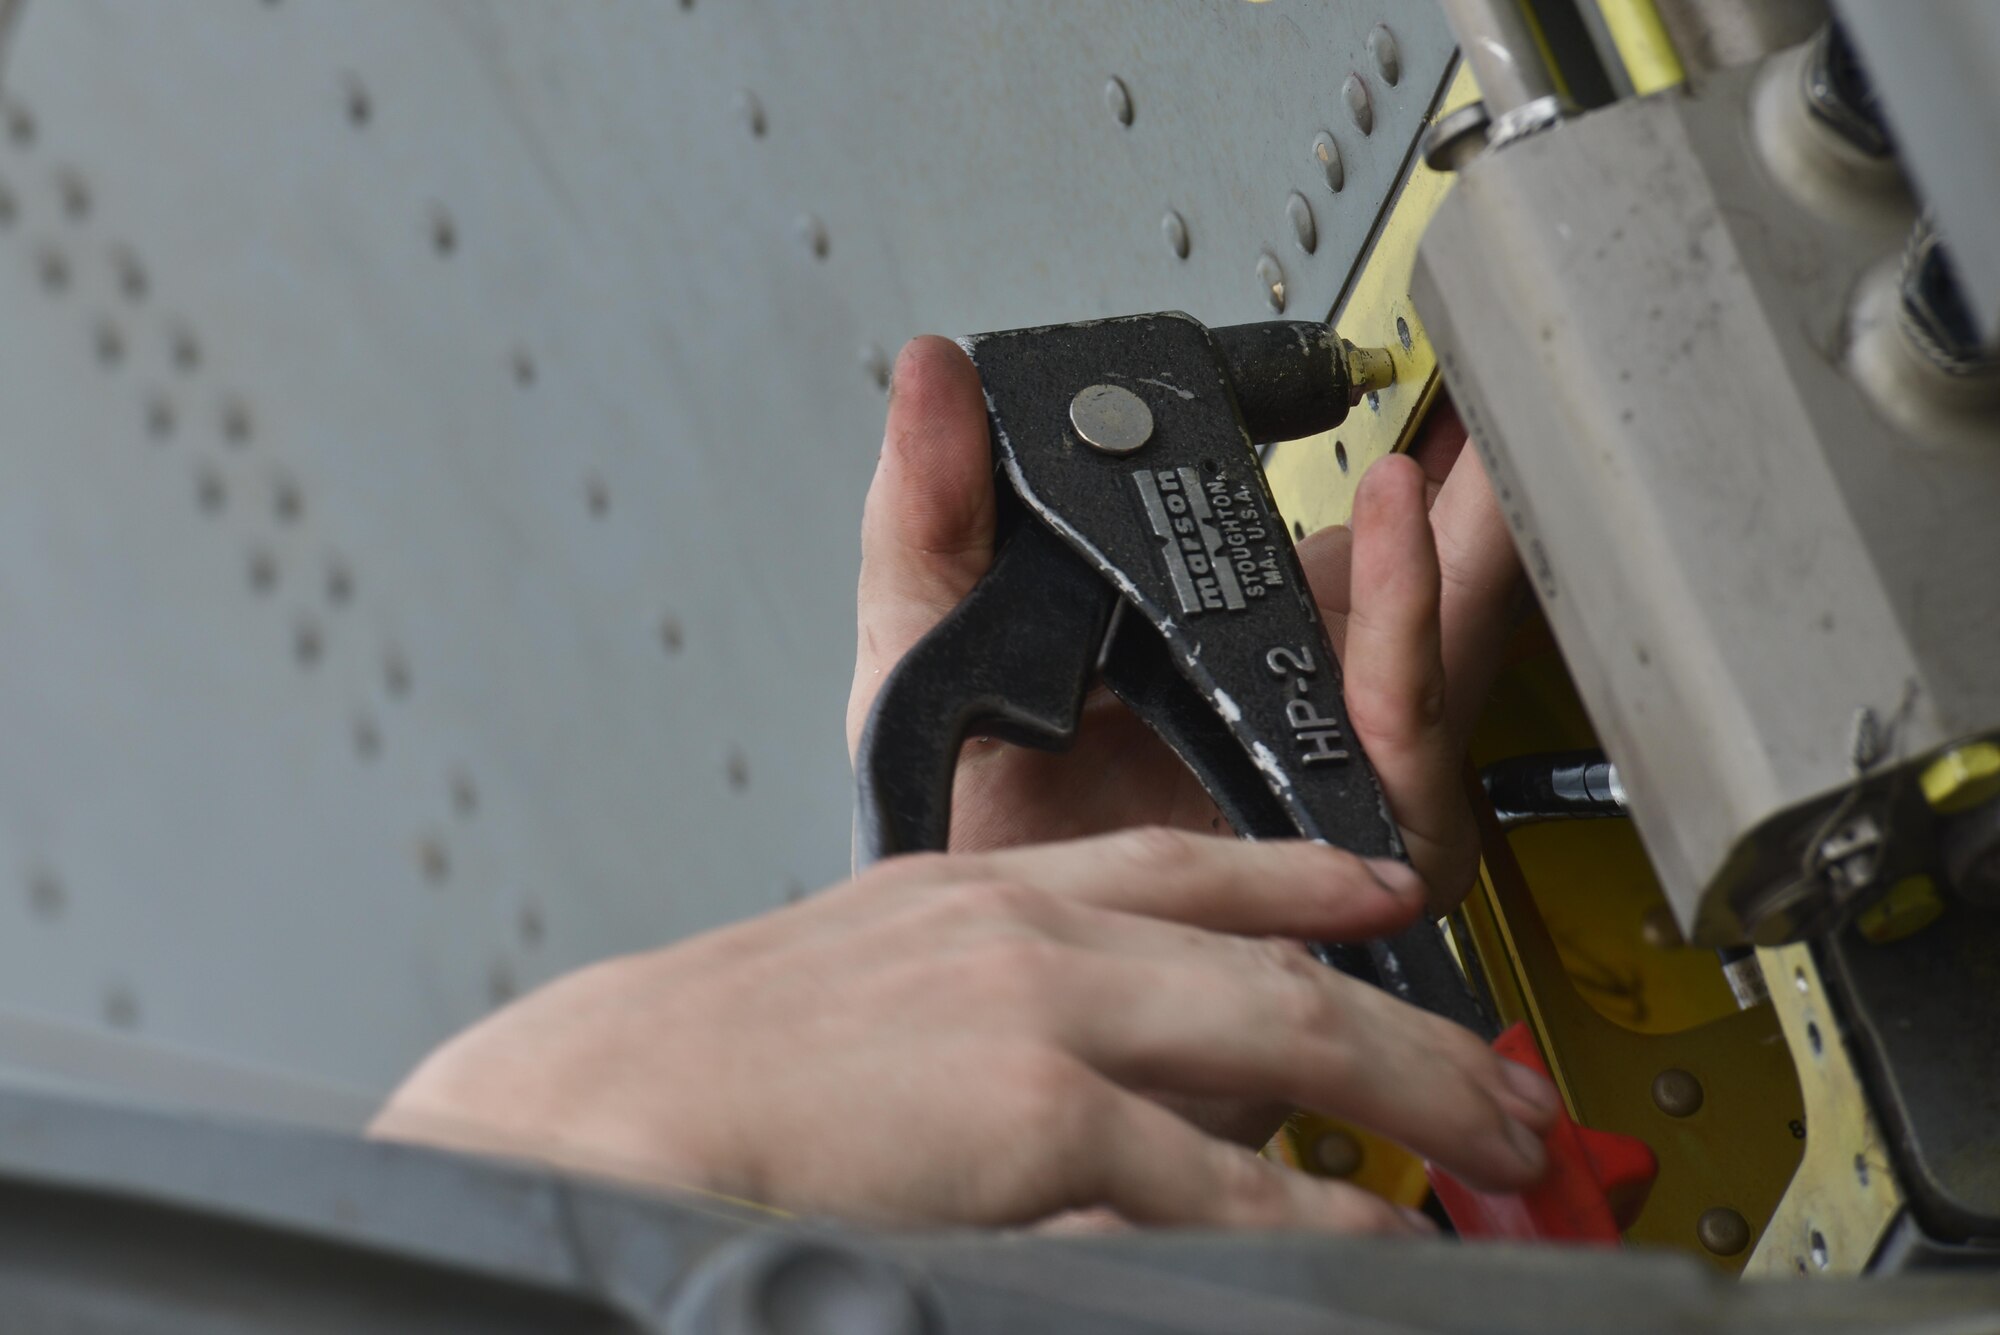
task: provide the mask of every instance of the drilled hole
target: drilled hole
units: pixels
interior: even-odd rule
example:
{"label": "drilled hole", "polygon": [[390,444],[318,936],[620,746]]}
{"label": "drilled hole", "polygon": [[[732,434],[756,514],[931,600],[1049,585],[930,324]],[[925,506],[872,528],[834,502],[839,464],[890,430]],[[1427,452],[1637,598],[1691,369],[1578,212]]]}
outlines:
{"label": "drilled hole", "polygon": [[607,514],[610,501],[608,487],[601,479],[591,478],[586,481],[585,494],[587,509],[592,518],[603,519]]}
{"label": "drilled hole", "polygon": [[70,263],[62,251],[52,246],[44,246],[38,253],[36,263],[38,278],[44,290],[53,295],[61,295],[69,290],[71,279]]}
{"label": "drilled hole", "polygon": [[32,112],[23,104],[13,103],[8,105],[5,113],[7,134],[10,141],[17,146],[24,148],[32,147],[37,138],[37,122]]}
{"label": "drilled hole", "polygon": [[734,791],[740,792],[747,790],[750,780],[748,757],[739,749],[731,749],[726,764],[726,774],[729,787]]}
{"label": "drilled hole", "polygon": [[1796,990],[1802,994],[1809,992],[1810,985],[1802,967],[1795,969],[1794,980]]}
{"label": "drilled hole", "polygon": [[1816,1057],[1823,1054],[1823,1041],[1820,1030],[1816,1022],[1809,1021],[1806,1030],[1808,1041],[1812,1052]]}
{"label": "drilled hole", "polygon": [[105,1024],[112,1028],[123,1030],[137,1029],[141,1019],[141,1009],[138,996],[125,984],[113,984],[106,990],[102,1004],[102,1013]]}
{"label": "drilled hole", "polygon": [[80,173],[70,168],[63,168],[56,173],[56,189],[63,215],[70,223],[80,223],[89,217],[92,206],[92,197],[89,185]]}
{"label": "drilled hole", "polygon": [[419,868],[424,878],[433,885],[442,885],[450,876],[450,860],[448,851],[442,841],[434,837],[427,837],[419,841],[416,855]]}
{"label": "drilled hole", "polygon": [[431,243],[436,254],[443,259],[456,253],[459,243],[458,231],[450,214],[441,207],[432,212],[430,228]]}
{"label": "drilled hole", "polygon": [[111,250],[111,262],[119,291],[127,300],[136,303],[144,300],[149,290],[148,276],[136,253],[126,246],[117,246]]}
{"label": "drilled hole", "polygon": [[1294,521],[1292,525],[1292,530],[1295,541],[1302,541],[1306,535],[1302,522],[1298,521]]}
{"label": "drilled hole", "polygon": [[300,618],[293,628],[293,657],[301,668],[309,670],[317,666],[324,655],[324,637],[319,624],[311,617]]}
{"label": "drilled hole", "polygon": [[296,522],[302,517],[304,505],[302,493],[296,483],[289,479],[280,477],[273,482],[273,511],[279,522],[288,525]]}
{"label": "drilled hole", "polygon": [[535,385],[538,374],[538,368],[532,355],[524,349],[518,349],[512,354],[510,366],[513,380],[517,387],[525,388]]}
{"label": "drilled hole", "polygon": [[233,446],[240,447],[248,444],[254,433],[253,421],[248,406],[241,400],[233,397],[225,400],[221,409],[219,425],[224,440]]}
{"label": "drilled hole", "polygon": [[[168,331],[169,358],[175,369],[184,374],[190,374],[199,368],[201,360],[201,351],[198,339],[190,327],[176,322]],[[225,409],[225,427],[228,413]]]}
{"label": "drilled hole", "polygon": [[275,589],[278,581],[279,569],[276,558],[270,551],[261,548],[253,551],[248,559],[247,568],[249,582],[253,591],[260,594],[268,594]]}
{"label": "drilled hole", "polygon": [[1413,337],[1406,318],[1399,316],[1396,322],[1396,327],[1398,339],[1401,345],[1406,352],[1413,350]]}
{"label": "drilled hole", "polygon": [[364,83],[356,76],[349,75],[343,80],[345,112],[350,125],[357,129],[365,128],[372,120],[373,110],[371,97]]}
{"label": "drilled hole", "polygon": [[342,563],[336,560],[329,565],[326,578],[326,593],[329,603],[336,607],[344,607],[352,601],[354,590],[354,579],[351,571]]}
{"label": "drilled hole", "polygon": [[668,655],[677,655],[683,649],[685,641],[684,629],[679,619],[669,614],[662,619],[659,631],[662,647]]}
{"label": "drilled hole", "polygon": [[1853,1165],[1858,1184],[1861,1188],[1867,1188],[1870,1183],[1870,1171],[1865,1155],[1858,1152],[1853,1156]]}
{"label": "drilled hole", "polygon": [[412,675],[408,662],[400,653],[392,650],[384,657],[383,670],[384,687],[391,698],[404,699],[411,689]]}
{"label": "drilled hole", "polygon": [[196,497],[199,510],[211,516],[220,515],[226,502],[226,485],[220,472],[211,466],[204,465],[196,471]]}
{"label": "drilled hole", "polygon": [[462,770],[453,773],[449,781],[450,800],[454,814],[464,820],[477,813],[479,800],[477,787],[470,774]]}
{"label": "drilled hole", "polygon": [[511,966],[504,961],[494,961],[489,968],[487,982],[488,999],[494,1007],[504,1006],[518,994],[518,985]]}
{"label": "drilled hole", "polygon": [[102,317],[94,323],[92,336],[94,352],[98,362],[107,369],[117,367],[123,363],[126,349],[124,337],[117,324],[107,317]]}
{"label": "drilled hole", "polygon": [[1816,1229],[1810,1234],[1810,1254],[1814,1266],[1821,1270],[1827,1269],[1830,1261],[1829,1249],[1822,1233]]}
{"label": "drilled hole", "polygon": [[1350,465],[1348,455],[1343,442],[1336,440],[1335,445],[1336,462],[1340,472],[1344,474],[1349,473]]}
{"label": "drilled hole", "polygon": [[66,888],[61,878],[54,871],[45,869],[34,872],[30,877],[27,888],[28,905],[33,916],[42,922],[52,922],[61,918],[66,911],[68,900]]}
{"label": "drilled hole", "polygon": [[174,433],[177,422],[177,416],[172,400],[160,391],[148,396],[144,411],[145,428],[148,435],[157,441],[169,440]]}

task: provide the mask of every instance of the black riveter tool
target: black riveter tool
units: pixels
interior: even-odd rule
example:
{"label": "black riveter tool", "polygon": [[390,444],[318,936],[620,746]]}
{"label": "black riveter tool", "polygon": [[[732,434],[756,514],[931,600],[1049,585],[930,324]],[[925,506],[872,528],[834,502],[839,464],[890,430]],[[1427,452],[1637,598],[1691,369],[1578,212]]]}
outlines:
{"label": "black riveter tool", "polygon": [[[892,671],[878,698],[858,749],[858,853],[863,864],[898,853],[946,848],[954,771],[964,739],[975,733],[1054,752],[1073,743],[1086,691],[1100,679],[1185,760],[1239,836],[1318,839],[1369,857],[1406,856],[1374,771],[1349,725],[1340,670],[1254,447],[1330,429],[1389,371],[1387,354],[1358,350],[1321,325],[1282,321],[1211,330],[1184,314],[1167,313],[981,335],[961,340],[984,385],[1001,505],[1000,542],[990,572]],[[1496,1031],[1431,921],[1361,947],[1315,946],[1325,961],[1490,1038]]]}

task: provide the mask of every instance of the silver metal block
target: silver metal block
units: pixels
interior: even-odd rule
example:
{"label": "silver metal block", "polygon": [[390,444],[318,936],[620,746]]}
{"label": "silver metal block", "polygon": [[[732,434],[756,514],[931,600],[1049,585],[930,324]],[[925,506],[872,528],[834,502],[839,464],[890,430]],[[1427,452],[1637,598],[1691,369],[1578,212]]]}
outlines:
{"label": "silver metal block", "polygon": [[1960,401],[1909,365],[1877,374],[1899,332],[1880,312],[1914,213],[1898,190],[1830,172],[1823,196],[1805,199],[1767,155],[1784,136],[1766,124],[1797,91],[1796,66],[1778,62],[1723,72],[1687,91],[1622,103],[1472,162],[1441,209],[1422,247],[1415,296],[1589,710],[1623,779],[1639,829],[1690,938],[1712,943],[1794,935],[1831,907],[1860,902],[1932,858],[1932,821],[1912,774],[1937,747],[2000,728],[2000,419],[1990,401]]}

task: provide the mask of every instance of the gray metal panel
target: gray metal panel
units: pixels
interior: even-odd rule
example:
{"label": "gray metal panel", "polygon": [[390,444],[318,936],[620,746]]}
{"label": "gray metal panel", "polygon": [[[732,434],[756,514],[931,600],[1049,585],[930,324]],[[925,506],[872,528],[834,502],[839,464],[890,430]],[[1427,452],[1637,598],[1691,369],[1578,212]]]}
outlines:
{"label": "gray metal panel", "polygon": [[1837,1],[1837,9],[1862,55],[1895,130],[1900,158],[1937,215],[1941,231],[1952,243],[1956,267],[1988,344],[2000,339],[2000,154],[1994,147],[2000,128],[2000,7],[1987,0],[1926,0],[1925,4]]}
{"label": "gray metal panel", "polygon": [[[1219,324],[1269,313],[1256,262],[1267,248],[1285,266],[1289,314],[1323,314],[1335,300],[1448,67],[1450,46],[1432,5],[1213,0],[891,0],[823,5],[487,0],[34,0],[19,17],[8,56],[0,175],[17,215],[0,230],[0,753],[0,1002],[337,1085],[376,1090],[427,1045],[517,988],[584,960],[673,938],[838,878],[847,862],[850,784],[839,730],[851,652],[857,517],[880,433],[882,361],[907,337],[1177,306]],[[1391,88],[1364,44],[1385,15],[1401,48],[1400,82]],[[1284,209],[1297,190],[1317,214],[1317,253],[1302,251]],[[1311,148],[1323,129],[1342,147],[1345,189],[1333,194]],[[1363,134],[1341,90],[1350,77],[1368,91],[1373,133]],[[1183,217],[1191,248],[1178,259],[1160,230],[1167,210]],[[1130,94],[1129,126],[1106,103],[1113,76]]]}

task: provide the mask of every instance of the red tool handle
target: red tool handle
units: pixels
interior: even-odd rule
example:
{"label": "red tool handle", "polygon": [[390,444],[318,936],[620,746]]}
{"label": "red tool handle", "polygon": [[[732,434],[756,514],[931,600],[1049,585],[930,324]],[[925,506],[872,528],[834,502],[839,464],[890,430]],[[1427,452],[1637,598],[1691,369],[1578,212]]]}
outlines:
{"label": "red tool handle", "polygon": [[[1478,1192],[1434,1165],[1427,1165],[1428,1178],[1458,1233],[1463,1237],[1548,1240],[1604,1246],[1618,1246],[1622,1230],[1636,1218],[1657,1175],[1657,1159],[1647,1144],[1634,1137],[1592,1130],[1575,1124],[1564,1109],[1544,1142],[1551,1167],[1538,1185],[1519,1194],[1493,1195]],[[1515,1024],[1494,1042],[1496,1052],[1546,1076],[1550,1072],[1526,1024]]]}

